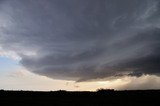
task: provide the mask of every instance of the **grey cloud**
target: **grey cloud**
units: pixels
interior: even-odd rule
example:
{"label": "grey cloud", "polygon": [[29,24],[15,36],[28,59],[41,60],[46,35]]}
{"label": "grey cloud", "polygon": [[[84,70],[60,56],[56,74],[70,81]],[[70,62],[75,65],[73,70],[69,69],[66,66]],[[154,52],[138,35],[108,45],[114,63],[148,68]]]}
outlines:
{"label": "grey cloud", "polygon": [[159,75],[160,71],[160,45],[159,47],[160,39],[160,18],[159,14],[160,4],[158,0],[136,0],[132,1],[128,0],[67,0],[5,0],[0,5],[0,44],[4,49],[16,52],[21,58],[21,64],[30,71],[35,73],[53,78],[74,80],[79,81],[104,78],[114,76],[124,76],[122,75],[140,76],[144,74],[152,74]]}
{"label": "grey cloud", "polygon": [[130,83],[127,83],[117,88],[120,89],[135,90],[140,89],[144,89],[142,90],[147,89],[159,89],[160,87],[160,81],[159,77],[152,75],[145,75],[147,76],[142,76],[137,78],[133,77],[132,78],[128,78],[129,82]]}

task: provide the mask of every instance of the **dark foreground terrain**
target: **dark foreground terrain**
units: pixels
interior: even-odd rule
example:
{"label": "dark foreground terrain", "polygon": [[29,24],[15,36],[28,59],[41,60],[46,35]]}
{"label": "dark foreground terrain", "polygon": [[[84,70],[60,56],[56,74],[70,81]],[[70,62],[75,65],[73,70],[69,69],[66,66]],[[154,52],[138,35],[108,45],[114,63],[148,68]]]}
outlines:
{"label": "dark foreground terrain", "polygon": [[139,106],[149,105],[152,106],[160,106],[160,90],[144,90],[128,91],[124,91],[104,90],[100,90],[96,92],[70,92],[64,91],[46,92],[42,92],[22,91],[5,91],[1,90],[0,93],[0,105],[3,106],[9,105],[12,106],[37,106],[59,106],[63,105],[68,106],[111,106]]}

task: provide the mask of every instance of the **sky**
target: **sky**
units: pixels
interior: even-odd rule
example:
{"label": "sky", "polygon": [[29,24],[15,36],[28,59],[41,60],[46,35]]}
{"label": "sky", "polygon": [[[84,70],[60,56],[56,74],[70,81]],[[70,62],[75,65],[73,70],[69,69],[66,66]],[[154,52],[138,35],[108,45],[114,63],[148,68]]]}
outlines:
{"label": "sky", "polygon": [[160,89],[160,0],[80,0],[0,0],[0,89],[15,90],[58,90],[60,89],[64,90],[93,91],[99,88],[114,89],[120,90],[129,89]]}

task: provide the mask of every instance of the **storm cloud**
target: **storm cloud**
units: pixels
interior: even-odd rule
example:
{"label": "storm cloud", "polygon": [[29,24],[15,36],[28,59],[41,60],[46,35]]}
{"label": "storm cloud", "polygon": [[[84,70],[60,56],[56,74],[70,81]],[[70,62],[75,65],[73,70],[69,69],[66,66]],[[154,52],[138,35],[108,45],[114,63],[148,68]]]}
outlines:
{"label": "storm cloud", "polygon": [[144,74],[156,75],[160,75],[160,4],[159,0],[1,0],[0,7],[0,46],[7,51],[13,51],[21,58],[20,62],[25,68],[34,73],[57,79],[64,79],[80,81],[118,76],[140,76]]}

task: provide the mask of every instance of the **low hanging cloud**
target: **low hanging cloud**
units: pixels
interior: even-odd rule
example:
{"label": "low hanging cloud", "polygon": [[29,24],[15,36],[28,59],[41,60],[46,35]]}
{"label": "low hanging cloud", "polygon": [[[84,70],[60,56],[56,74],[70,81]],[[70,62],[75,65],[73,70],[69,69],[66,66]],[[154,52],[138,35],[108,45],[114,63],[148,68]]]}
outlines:
{"label": "low hanging cloud", "polygon": [[150,89],[159,89],[160,87],[160,77],[159,77],[152,75],[144,75],[146,76],[142,76],[137,78],[133,77],[123,78],[124,82],[126,81],[128,83],[124,83],[124,84],[117,87],[117,89],[124,90],[122,89],[133,90],[143,89],[141,90],[147,89],[145,90]]}
{"label": "low hanging cloud", "polygon": [[60,79],[66,79],[79,81],[117,76],[140,76],[144,74],[156,75],[160,75],[160,2],[156,0],[87,0],[0,0],[0,46],[6,51],[11,51],[16,53],[21,59],[20,63],[31,72],[53,78]]}

